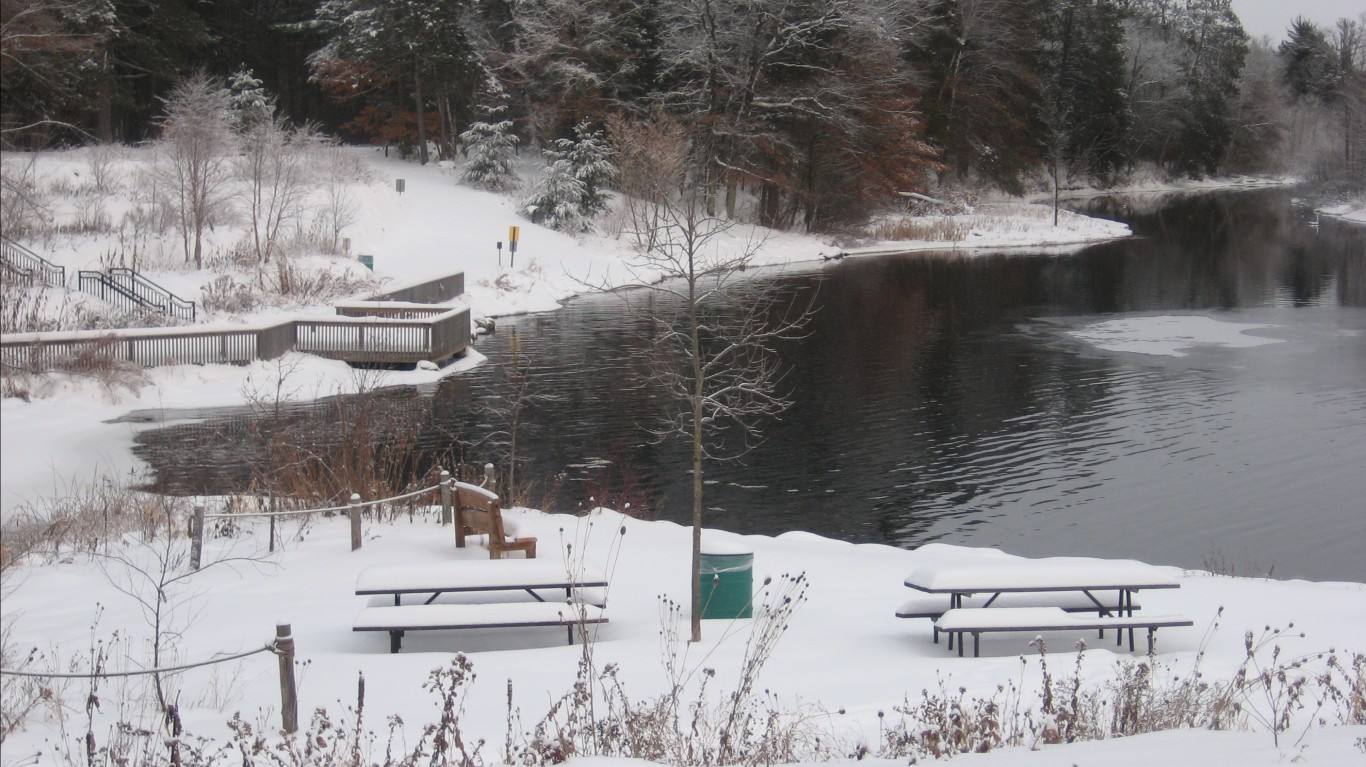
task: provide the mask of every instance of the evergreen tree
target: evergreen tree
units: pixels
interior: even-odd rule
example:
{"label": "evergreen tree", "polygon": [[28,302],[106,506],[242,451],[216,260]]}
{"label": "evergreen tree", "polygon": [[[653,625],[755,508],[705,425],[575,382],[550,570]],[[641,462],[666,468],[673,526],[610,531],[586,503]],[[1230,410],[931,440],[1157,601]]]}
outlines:
{"label": "evergreen tree", "polygon": [[[444,105],[447,98],[471,99],[483,71],[463,23],[466,0],[325,0],[319,7],[317,20],[328,32],[328,43],[310,59],[316,75],[346,99],[361,95],[376,96],[370,89],[398,86],[413,109],[410,114],[397,102],[382,104],[385,112],[377,122],[389,130],[378,132],[376,120],[362,121],[376,138],[400,137],[414,144],[421,163],[428,162],[429,115],[447,117],[439,123],[448,127],[451,122]],[[440,111],[430,112],[434,98]]]}
{"label": "evergreen tree", "polygon": [[600,131],[592,131],[587,124],[580,124],[576,129],[576,140],[558,139],[545,153],[549,161],[542,178],[531,197],[522,204],[522,211],[535,222],[563,231],[573,232],[590,231],[594,218],[606,209],[606,196],[603,186],[616,177],[616,167],[610,162],[611,149]]}
{"label": "evergreen tree", "polygon": [[519,139],[513,132],[513,122],[503,117],[507,112],[505,91],[495,78],[491,76],[486,81],[485,91],[489,100],[483,109],[484,119],[474,122],[460,136],[470,158],[461,174],[461,182],[487,191],[504,192],[520,189],[521,183],[515,171],[515,152]]}
{"label": "evergreen tree", "polygon": [[576,140],[567,144],[562,144],[574,176],[584,185],[578,206],[580,215],[590,221],[605,211],[607,206],[606,187],[617,177],[617,169],[610,159],[613,151],[605,139],[602,131],[593,131],[587,122],[579,124],[575,129]]}
{"label": "evergreen tree", "polygon": [[1284,79],[1296,97],[1311,97],[1330,101],[1340,82],[1335,71],[1334,53],[1324,31],[1311,21],[1303,17],[1296,17],[1287,31],[1287,38],[1278,46],[1278,52],[1284,63]]}
{"label": "evergreen tree", "polygon": [[255,77],[251,70],[244,67],[239,69],[228,78],[230,120],[234,131],[240,134],[248,133],[255,126],[274,117],[275,109],[275,99],[267,90],[261,80]]}
{"label": "evergreen tree", "polygon": [[1046,55],[1042,59],[1050,121],[1055,129],[1048,140],[1061,142],[1062,157],[1072,168],[1098,177],[1111,175],[1126,164],[1131,111],[1124,88],[1126,69],[1121,13],[1114,0],[1058,0],[1051,9],[1043,28]]}

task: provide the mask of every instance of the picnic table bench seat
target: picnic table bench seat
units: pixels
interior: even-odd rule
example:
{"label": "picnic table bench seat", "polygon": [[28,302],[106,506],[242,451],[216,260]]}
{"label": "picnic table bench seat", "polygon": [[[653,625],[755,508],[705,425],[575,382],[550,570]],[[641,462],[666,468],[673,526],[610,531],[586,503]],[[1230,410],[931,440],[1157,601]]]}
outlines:
{"label": "picnic table bench seat", "polygon": [[963,634],[972,634],[974,641],[974,657],[980,654],[980,634],[1000,632],[1087,630],[1112,628],[1117,630],[1128,629],[1130,651],[1134,650],[1134,629],[1146,628],[1148,639],[1148,653],[1152,652],[1155,632],[1160,627],[1193,626],[1193,620],[1181,615],[1080,615],[1067,612],[1058,607],[992,607],[987,608],[957,608],[948,610],[934,622],[936,630],[950,633],[950,649],[955,633],[958,639],[958,655],[963,656]]}
{"label": "picnic table bench seat", "polygon": [[594,605],[562,602],[476,603],[472,604],[419,604],[367,606],[358,613],[353,624],[353,631],[384,631],[390,635],[390,652],[399,652],[404,634],[408,631],[567,626],[569,645],[574,643],[574,627],[578,625],[599,624],[608,622],[602,608]]}
{"label": "picnic table bench seat", "polygon": [[[982,594],[962,597],[962,608],[1049,607],[1058,607],[1066,612],[1085,613],[1090,612],[1118,614],[1121,609],[1140,609],[1141,605],[1126,601],[1122,604],[1118,596],[1106,593],[1098,595],[1093,599],[1084,592],[1018,592],[998,595]],[[896,610],[896,618],[925,618],[936,620],[951,608],[949,601],[941,596],[919,596],[906,601]]]}

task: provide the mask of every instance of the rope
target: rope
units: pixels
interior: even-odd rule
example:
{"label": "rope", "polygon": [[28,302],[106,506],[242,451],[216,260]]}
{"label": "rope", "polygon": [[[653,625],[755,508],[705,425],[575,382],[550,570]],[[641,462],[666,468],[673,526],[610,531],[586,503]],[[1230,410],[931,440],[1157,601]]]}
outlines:
{"label": "rope", "polygon": [[53,678],[103,678],[128,677],[182,671],[244,658],[263,652],[277,652],[276,644],[273,642],[257,649],[228,656],[214,658],[200,662],[171,667],[155,668],[135,671],[86,673],[35,672],[4,669],[0,667],[0,675],[22,677]]}
{"label": "rope", "polygon": [[[290,510],[271,512],[221,513],[211,513],[205,514],[205,519],[240,519],[244,517],[278,517],[330,512],[347,511],[352,507],[349,505],[302,510]],[[391,498],[362,502],[358,505],[364,507],[404,500],[432,492],[440,488],[440,484]]]}

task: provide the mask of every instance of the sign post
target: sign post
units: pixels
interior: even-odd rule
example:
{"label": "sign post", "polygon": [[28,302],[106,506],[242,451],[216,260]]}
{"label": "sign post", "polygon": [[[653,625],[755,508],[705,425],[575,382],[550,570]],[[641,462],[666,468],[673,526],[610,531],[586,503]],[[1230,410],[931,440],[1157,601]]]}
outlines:
{"label": "sign post", "polygon": [[520,226],[509,226],[509,238],[510,268],[515,268],[515,254],[517,250],[520,232]]}
{"label": "sign post", "polygon": [[501,258],[502,254],[503,242],[501,241],[497,241],[496,246],[498,253],[498,264],[500,271],[502,267],[502,263]]}

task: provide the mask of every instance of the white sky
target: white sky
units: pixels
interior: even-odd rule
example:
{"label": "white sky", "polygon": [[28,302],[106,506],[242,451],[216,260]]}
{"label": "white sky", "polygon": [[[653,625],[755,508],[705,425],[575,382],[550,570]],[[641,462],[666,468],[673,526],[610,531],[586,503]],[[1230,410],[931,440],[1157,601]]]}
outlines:
{"label": "white sky", "polygon": [[1292,19],[1302,15],[1322,26],[1331,26],[1337,19],[1345,17],[1354,18],[1366,11],[1366,1],[1357,0],[1232,0],[1232,5],[1249,35],[1255,39],[1268,34],[1274,42],[1281,42]]}

